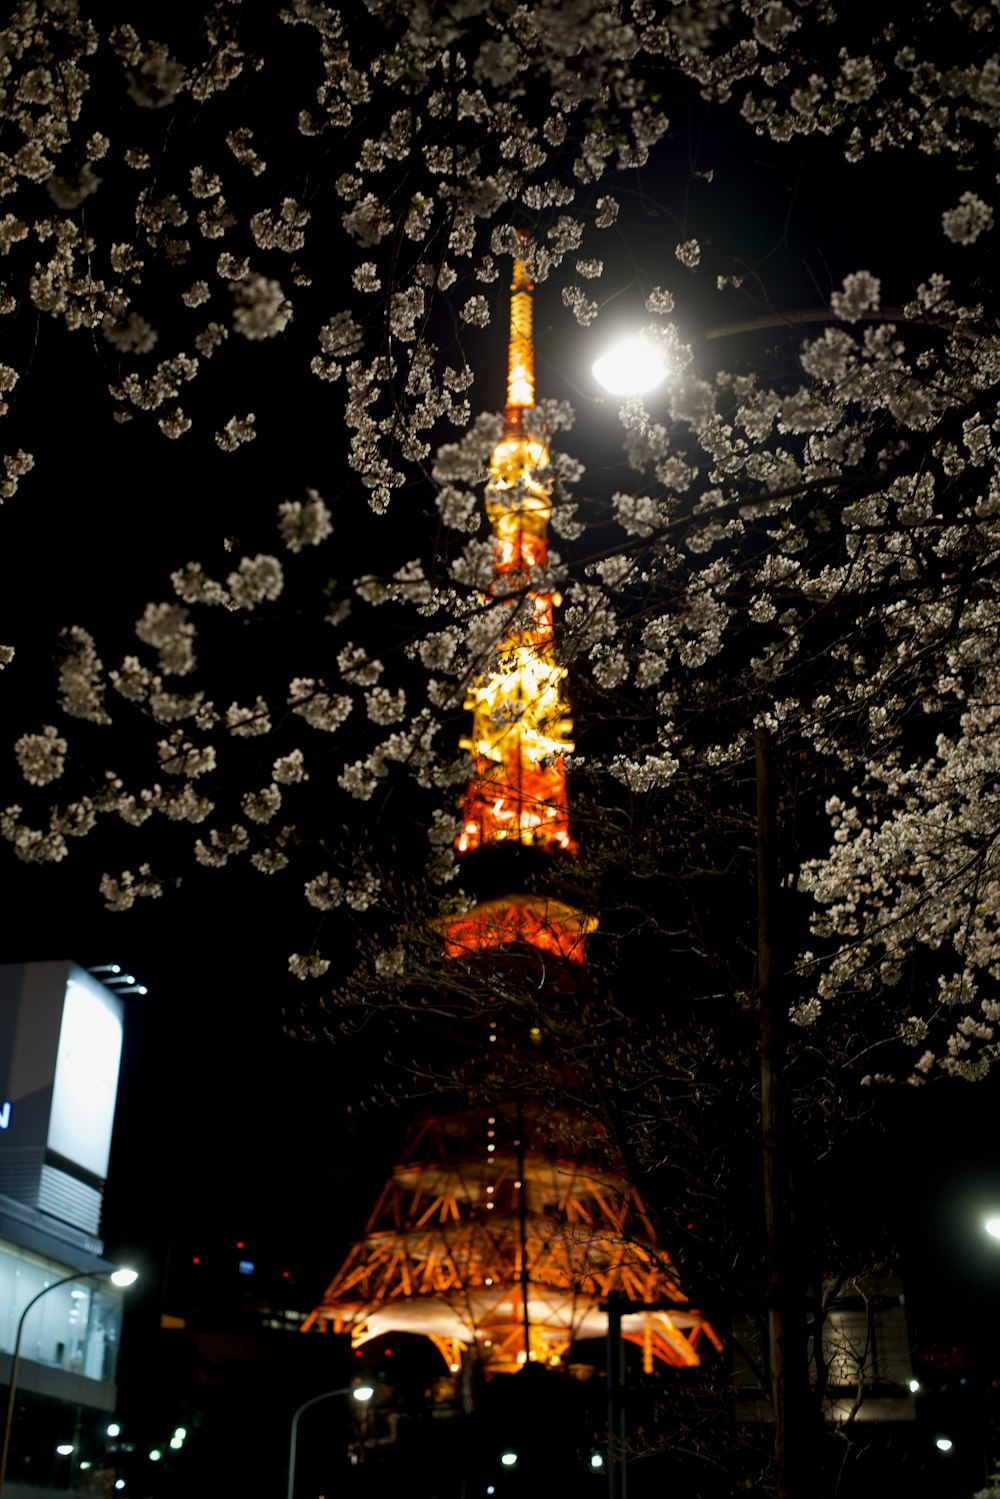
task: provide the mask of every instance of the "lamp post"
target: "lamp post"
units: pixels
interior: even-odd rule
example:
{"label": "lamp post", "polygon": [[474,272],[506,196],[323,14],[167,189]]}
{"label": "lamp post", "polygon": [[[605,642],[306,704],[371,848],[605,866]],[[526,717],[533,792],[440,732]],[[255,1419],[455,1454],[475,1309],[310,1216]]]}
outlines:
{"label": "lamp post", "polygon": [[298,1422],[305,1410],[318,1403],[331,1398],[351,1394],[358,1401],[364,1403],[371,1399],[374,1393],[373,1386],[363,1384],[355,1387],[341,1387],[310,1398],[301,1404],[292,1416],[288,1470],[287,1499],[294,1499],[294,1487]]}
{"label": "lamp post", "polygon": [[59,1278],[46,1286],[28,1301],[21,1313],[16,1332],[8,1391],[3,1443],[0,1453],[0,1499],[2,1498],[7,1466],[14,1412],[22,1335],[28,1312],[43,1296],[62,1286],[76,1281],[106,1279],[123,1288],[134,1283],[138,1276],[138,1272],[124,1268],[90,1272],[78,1272]]}

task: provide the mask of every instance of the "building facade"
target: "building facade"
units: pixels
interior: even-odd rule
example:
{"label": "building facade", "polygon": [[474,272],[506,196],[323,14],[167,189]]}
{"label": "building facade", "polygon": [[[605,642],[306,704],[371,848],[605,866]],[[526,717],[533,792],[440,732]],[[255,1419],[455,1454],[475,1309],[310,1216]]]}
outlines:
{"label": "building facade", "polygon": [[104,1258],[99,1226],[117,1094],[123,1031],[124,999],[99,977],[67,960],[0,965],[0,1384],[9,1385],[18,1324],[28,1302],[50,1287],[24,1319],[17,1392],[95,1412],[112,1411],[116,1400],[115,1380],[124,1298],[108,1277],[115,1267]]}

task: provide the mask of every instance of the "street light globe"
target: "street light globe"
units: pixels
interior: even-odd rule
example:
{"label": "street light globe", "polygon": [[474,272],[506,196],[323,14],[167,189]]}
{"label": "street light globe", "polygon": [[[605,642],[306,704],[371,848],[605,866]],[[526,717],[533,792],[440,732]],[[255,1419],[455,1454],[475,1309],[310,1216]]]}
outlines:
{"label": "street light globe", "polygon": [[360,1402],[366,1402],[372,1398],[374,1394],[374,1389],[371,1385],[363,1384],[352,1389],[351,1393],[356,1400]]}
{"label": "street light globe", "polygon": [[612,395],[627,397],[643,394],[657,387],[670,371],[662,355],[651,340],[640,334],[623,339],[592,364],[592,372],[597,382]]}
{"label": "street light globe", "polygon": [[945,1436],[936,1438],[935,1445],[938,1450],[944,1453],[950,1452],[953,1448],[953,1440]]}
{"label": "street light globe", "polygon": [[503,1452],[500,1457],[501,1464],[506,1467],[512,1467],[516,1465],[518,1460],[516,1452],[508,1450]]}
{"label": "street light globe", "polygon": [[61,1456],[66,1456],[71,1455],[74,1450],[73,1443],[65,1443],[57,1445],[56,1450],[57,1454]]}
{"label": "street light globe", "polygon": [[123,1267],[111,1273],[110,1278],[113,1284],[122,1288],[127,1287],[135,1283],[138,1278],[138,1272],[132,1268]]}
{"label": "street light globe", "polygon": [[996,1239],[1000,1239],[1000,1216],[994,1215],[985,1221],[984,1227],[987,1233]]}

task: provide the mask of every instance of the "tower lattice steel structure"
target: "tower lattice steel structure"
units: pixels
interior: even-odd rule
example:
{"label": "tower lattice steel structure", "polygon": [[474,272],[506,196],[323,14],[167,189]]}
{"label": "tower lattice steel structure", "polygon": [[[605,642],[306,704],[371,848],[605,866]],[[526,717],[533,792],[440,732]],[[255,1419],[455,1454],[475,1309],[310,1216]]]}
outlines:
{"label": "tower lattice steel structure", "polygon": [[[421,1332],[434,1342],[454,1372],[464,1356],[477,1358],[488,1375],[516,1371],[529,1361],[557,1367],[567,1361],[572,1343],[604,1334],[608,1296],[633,1304],[622,1316],[622,1336],[643,1346],[645,1365],[696,1366],[702,1337],[719,1347],[714,1331],[687,1301],[636,1190],[608,1140],[585,1120],[582,1110],[534,1097],[522,1062],[515,1101],[430,1113],[414,1124],[359,1242],[355,1243],[305,1326],[350,1333],[356,1346],[391,1331]],[[493,605],[504,618],[493,660],[469,692],[471,773],[456,848],[461,856],[511,842],[570,857],[577,851],[569,820],[564,757],[573,750],[564,686],[566,670],[554,656],[553,613],[560,597],[542,588],[552,494],[548,445],[533,419],[535,409],[531,278],[526,258],[513,264],[505,430],[491,457],[485,505],[494,534]],[[582,982],[585,941],[597,918],[560,899],[515,893],[482,901],[465,914],[439,923],[446,962],[527,963],[542,994]]]}

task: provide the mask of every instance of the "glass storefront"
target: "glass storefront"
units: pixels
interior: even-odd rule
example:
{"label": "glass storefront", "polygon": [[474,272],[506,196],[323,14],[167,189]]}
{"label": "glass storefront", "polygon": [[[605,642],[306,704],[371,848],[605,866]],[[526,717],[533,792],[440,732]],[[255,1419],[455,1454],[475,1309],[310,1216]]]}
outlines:
{"label": "glass storefront", "polygon": [[[109,1285],[82,1280],[60,1286],[41,1298],[28,1314],[21,1340],[21,1358],[96,1380],[114,1381],[122,1315],[122,1298]],[[62,1265],[0,1239],[0,1352],[13,1353],[19,1317],[30,1299],[72,1271],[72,1266]]]}

